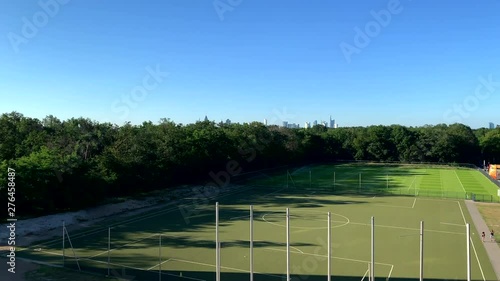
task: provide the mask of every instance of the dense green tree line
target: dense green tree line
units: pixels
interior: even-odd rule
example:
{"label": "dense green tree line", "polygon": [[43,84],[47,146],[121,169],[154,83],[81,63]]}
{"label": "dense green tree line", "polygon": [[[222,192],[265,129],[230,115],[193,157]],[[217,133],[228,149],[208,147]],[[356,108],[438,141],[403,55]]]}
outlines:
{"label": "dense green tree line", "polygon": [[62,121],[52,115],[40,120],[27,117],[15,112],[0,116],[0,202],[7,202],[7,172],[8,166],[16,170],[16,205],[19,215],[36,215],[86,207],[98,204],[104,199],[162,188],[171,188],[179,184],[202,183],[212,180],[210,176],[229,169],[234,173],[287,165],[323,161],[358,160],[414,162],[448,162],[481,164],[483,159],[489,162],[500,162],[500,129],[472,129],[462,124],[407,127],[398,125],[386,126],[350,127],[331,129],[319,126],[309,129],[291,129],[274,126],[265,126],[259,122],[227,125],[207,121],[184,125],[163,118],[159,123],[145,122],[140,125],[126,124],[119,126],[108,123],[100,123],[84,118],[74,118]]}

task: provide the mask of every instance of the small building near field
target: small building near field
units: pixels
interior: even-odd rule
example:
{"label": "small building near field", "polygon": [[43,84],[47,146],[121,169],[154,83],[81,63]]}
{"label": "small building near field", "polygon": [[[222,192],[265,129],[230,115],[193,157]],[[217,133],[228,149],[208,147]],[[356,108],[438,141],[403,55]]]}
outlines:
{"label": "small building near field", "polygon": [[500,180],[500,165],[498,164],[491,164],[490,163],[488,172],[491,177],[496,180]]}

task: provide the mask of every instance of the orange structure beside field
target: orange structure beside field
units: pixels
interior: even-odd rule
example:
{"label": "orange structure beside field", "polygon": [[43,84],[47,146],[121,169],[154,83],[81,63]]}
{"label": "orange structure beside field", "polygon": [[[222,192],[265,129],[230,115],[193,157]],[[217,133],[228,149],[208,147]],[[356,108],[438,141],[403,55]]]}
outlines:
{"label": "orange structure beside field", "polygon": [[489,165],[489,175],[494,179],[499,179],[500,167],[500,165],[496,164],[493,164]]}

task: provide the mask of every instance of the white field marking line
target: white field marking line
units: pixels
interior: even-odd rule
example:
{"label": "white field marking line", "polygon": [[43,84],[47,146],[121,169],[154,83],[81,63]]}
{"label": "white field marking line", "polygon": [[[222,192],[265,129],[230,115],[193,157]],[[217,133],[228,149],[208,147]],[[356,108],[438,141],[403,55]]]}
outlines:
{"label": "white field marking line", "polygon": [[449,223],[444,222],[440,222],[440,224],[450,225],[454,226],[458,226],[462,227],[466,225],[461,224]]}
{"label": "white field marking line", "polygon": [[[43,250],[39,250],[36,252],[41,252],[50,254],[54,255],[63,256],[63,254],[59,253],[52,252]],[[66,254],[65,256],[67,256]]]}
{"label": "white field marking line", "polygon": [[[107,227],[120,226],[139,221],[144,220],[157,216],[168,213],[175,210],[179,208],[179,204],[176,204],[170,208],[155,212],[152,212],[148,215],[142,216],[138,216],[130,219],[124,220],[110,225]],[[97,229],[81,232],[71,238],[75,239],[105,231],[107,229]],[[247,189],[234,189],[236,190],[233,192],[228,192],[222,195],[217,198],[221,198],[236,194],[242,191],[246,191]],[[56,240],[48,241],[47,242],[35,245],[32,247],[37,247],[43,245],[49,246],[55,244],[60,243],[59,239]],[[211,199],[218,197],[214,196],[206,198]],[[248,190],[251,190],[251,185]],[[180,199],[183,200],[185,199]]]}
{"label": "white field marking line", "polygon": [[413,185],[414,181],[415,183],[416,177],[415,175],[410,185],[407,190],[408,192],[410,190]]}
{"label": "white field marking line", "polygon": [[[213,267],[217,267],[215,265],[204,263],[197,262],[173,258],[170,260],[176,261],[194,264],[205,266]],[[223,266],[219,266],[222,268],[242,272],[249,273],[250,271],[234,268]],[[281,278],[282,276],[275,275],[271,274],[267,274],[256,272],[255,271],[252,273],[257,274],[258,274],[266,276],[277,277]]]}
{"label": "white field marking line", "polygon": [[[108,263],[111,265],[118,266],[123,268],[127,268],[136,270],[145,271],[144,269],[134,267],[118,264],[112,263]],[[189,279],[193,280],[202,281],[207,281],[204,279],[200,279],[192,277],[182,276],[181,278]],[[93,262],[105,264],[109,264],[105,261],[102,261],[86,259],[82,258],[82,260],[89,260]],[[180,276],[173,274],[167,273],[163,273],[162,271],[162,274],[173,276],[180,277]]]}
{"label": "white field marking line", "polygon": [[[349,261],[363,263],[370,263],[371,261],[360,260],[356,259],[346,258],[331,256],[331,258],[336,259]],[[299,254],[305,255],[312,256],[320,257],[325,258],[329,257],[327,255],[323,255],[312,253],[303,253],[292,251],[289,252]],[[278,251],[282,252],[286,252],[287,251],[283,249],[271,248],[262,248],[263,250]],[[379,262],[375,262],[375,264],[386,266],[394,266],[393,264],[383,263]]]}
{"label": "white field marking line", "polygon": [[429,198],[421,197],[420,200],[427,201],[432,201],[447,202],[454,203],[458,201],[450,199],[445,199]]}
{"label": "white field marking line", "polygon": [[364,280],[367,275],[369,271],[369,269],[367,269],[365,273],[361,279],[361,281],[365,281]]}
{"label": "white field marking line", "polygon": [[400,208],[412,209],[412,207],[406,206],[389,205],[382,204],[373,204],[373,206],[389,207]]}
{"label": "white field marking line", "polygon": [[[109,252],[112,252],[113,251],[124,247],[128,245],[134,244],[139,242],[150,238],[156,236],[160,234],[155,234],[148,236],[144,238],[137,240],[131,242],[120,246],[112,249],[111,248]],[[104,254],[107,253],[108,253],[108,251],[107,250],[100,253],[89,257],[89,258],[93,258]]]}
{"label": "white field marking line", "polygon": [[[118,264],[110,263],[108,264],[113,265],[114,265],[132,269],[144,271],[144,269],[127,266]],[[88,258],[83,258],[77,257],[77,260],[90,260],[97,263],[103,263],[107,264],[107,262],[95,260],[92,260]],[[48,253],[49,254],[62,256],[62,254],[58,253],[51,252],[49,251],[45,251],[41,250],[40,252]],[[207,280],[194,278],[186,277],[182,277],[185,278],[194,280],[198,280],[205,281]],[[170,275],[174,276],[178,276],[177,275],[165,273],[161,273],[164,274]],[[65,255],[65,256],[73,258],[75,258],[71,256]],[[170,258],[169,260],[171,260]],[[156,266],[158,266],[157,264]]]}
{"label": "white field marking line", "polygon": [[[334,222],[342,222],[343,224],[336,226],[332,226],[332,228],[335,228],[344,226],[350,223],[350,222],[349,218],[346,217],[341,215],[332,213],[332,215],[335,215],[340,216],[346,219],[348,221],[331,221]],[[320,227],[304,227],[296,226],[292,226],[289,228],[299,229],[312,230],[319,229],[323,229],[328,228],[324,226]],[[281,227],[286,227],[286,225],[283,225],[271,222],[266,220],[265,217],[267,215],[273,213],[267,213],[263,215],[262,215],[261,219],[265,222],[270,224],[273,225]],[[327,221],[326,219],[323,221]],[[322,220],[317,220],[320,221]]]}
{"label": "white field marking line", "polygon": [[[390,228],[408,230],[413,230],[418,231],[421,229],[417,228],[412,228],[404,227],[392,226],[380,225],[376,224],[375,227]],[[427,232],[431,232],[447,234],[463,235],[463,233],[459,232],[451,232],[447,231],[433,230],[426,229],[423,231]],[[350,224],[367,226],[371,226],[371,224],[363,223],[350,222]]]}
{"label": "white field marking line", "polygon": [[482,268],[481,264],[479,260],[477,252],[474,244],[472,240],[473,239],[469,239],[471,240],[471,242],[474,252],[476,259],[478,262],[479,267],[484,281],[486,281]]}
{"label": "white field marking line", "polygon": [[415,205],[416,201],[417,198],[414,198],[414,201],[412,207],[406,206],[394,205],[378,204],[373,204],[374,206],[391,207],[400,208],[413,209]]}
{"label": "white field marking line", "polygon": [[458,179],[461,186],[464,192],[465,194],[466,192],[466,191],[460,179],[459,178],[457,173],[455,169],[454,172],[457,178]]}
{"label": "white field marking line", "polygon": [[[474,244],[472,240],[472,238],[470,238],[470,243],[472,244],[473,248],[480,270],[481,273],[484,281],[486,281],[482,267],[478,257],[476,249]],[[465,225],[467,223],[461,206],[459,201],[456,201],[458,205]]]}
{"label": "white field marking line", "polygon": [[167,260],[162,262],[159,264],[153,266],[147,269],[146,270],[148,271],[165,263],[173,259],[171,258],[167,259]]}
{"label": "white field marking line", "polygon": [[293,246],[291,246],[289,247],[297,250],[297,251],[303,254],[304,252],[297,248]]}

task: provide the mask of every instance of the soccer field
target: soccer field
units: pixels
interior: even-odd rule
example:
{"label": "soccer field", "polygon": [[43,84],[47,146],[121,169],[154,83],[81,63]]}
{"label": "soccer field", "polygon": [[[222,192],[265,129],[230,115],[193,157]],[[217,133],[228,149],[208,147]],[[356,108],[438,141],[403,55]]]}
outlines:
{"label": "soccer field", "polygon": [[427,165],[355,164],[345,164],[341,165],[315,165],[287,171],[277,171],[270,175],[261,175],[250,180],[251,184],[270,186],[287,186],[295,188],[307,188],[328,190],[335,193],[373,193],[416,196],[453,198],[460,199],[472,199],[473,195],[477,201],[499,202],[498,187],[479,171],[475,169],[444,166]]}
{"label": "soccer field", "polygon": [[[292,280],[326,280],[328,263],[327,212],[331,212],[331,269],[333,280],[368,280],[371,257],[371,218],[374,217],[375,251],[375,275],[377,280],[418,280],[420,264],[420,222],[424,221],[424,280],[466,280],[467,258],[466,223],[471,223],[471,267],[473,280],[497,280],[481,241],[474,228],[463,200],[409,196],[348,194],[336,195],[331,192],[333,171],[341,177],[335,179],[335,188],[344,190],[360,188],[371,189],[388,189],[397,194],[396,190],[432,190],[460,192],[478,192],[480,187],[469,178],[481,182],[481,178],[475,176],[473,170],[412,168],[407,171],[403,168],[361,167],[361,187],[359,183],[360,167],[325,166],[321,165],[273,175],[259,176],[247,180],[245,185],[235,185],[229,191],[213,196],[198,196],[187,198],[160,210],[125,219],[119,219],[86,229],[68,232],[64,241],[64,266],[105,275],[127,276],[138,280],[216,280],[215,201],[219,204],[219,225],[221,280],[250,280],[250,225],[249,206],[253,205],[253,264],[254,280],[286,280],[287,266],[287,247],[286,208],[289,208],[289,272]],[[63,265],[62,237],[17,252],[19,256],[58,265]],[[329,176],[326,180],[318,175],[322,171]],[[368,177],[380,174],[380,179]],[[283,182],[279,188],[276,182]]]}

